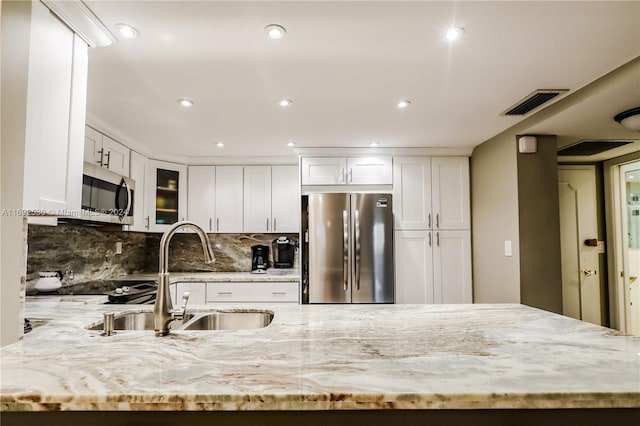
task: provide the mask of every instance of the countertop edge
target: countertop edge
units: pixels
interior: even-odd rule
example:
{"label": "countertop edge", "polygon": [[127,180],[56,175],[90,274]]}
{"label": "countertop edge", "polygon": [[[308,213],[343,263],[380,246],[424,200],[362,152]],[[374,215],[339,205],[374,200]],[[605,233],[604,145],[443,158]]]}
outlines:
{"label": "countertop edge", "polygon": [[90,396],[75,397],[61,395],[42,399],[37,395],[27,395],[16,397],[3,395],[0,404],[0,412],[90,411],[291,411],[362,410],[462,410],[495,409],[585,409],[640,408],[640,398],[638,393],[632,392],[614,393],[568,393],[480,394],[400,394],[396,395],[370,394],[359,395],[334,393],[330,394],[288,395],[259,394],[251,395],[196,395],[179,398],[173,395],[169,398],[164,395],[122,395],[118,398],[101,396]]}

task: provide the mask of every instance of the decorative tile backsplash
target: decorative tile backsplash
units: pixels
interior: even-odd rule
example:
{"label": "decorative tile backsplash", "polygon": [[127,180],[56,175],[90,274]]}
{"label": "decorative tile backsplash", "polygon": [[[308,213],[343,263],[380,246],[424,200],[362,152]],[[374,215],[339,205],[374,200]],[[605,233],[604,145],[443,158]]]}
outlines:
{"label": "decorative tile backsplash", "polygon": [[[73,270],[75,283],[104,279],[112,279],[128,274],[157,272],[160,241],[162,234],[148,233],[103,231],[97,228],[71,224],[55,226],[28,225],[27,290],[41,271]],[[296,241],[299,234],[208,234],[214,250],[217,261],[209,265],[204,262],[202,246],[198,237],[192,233],[177,233],[172,238],[169,250],[169,270],[173,272],[236,272],[251,271],[251,246],[258,244],[271,246],[272,241],[282,235]],[[116,254],[116,246],[118,242],[122,243],[122,254]]]}

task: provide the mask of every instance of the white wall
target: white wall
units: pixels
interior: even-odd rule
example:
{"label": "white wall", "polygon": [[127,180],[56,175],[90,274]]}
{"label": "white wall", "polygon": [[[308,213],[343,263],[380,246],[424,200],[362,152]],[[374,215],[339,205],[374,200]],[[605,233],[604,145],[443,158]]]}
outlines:
{"label": "white wall", "polygon": [[24,276],[26,269],[26,226],[22,217],[12,213],[12,209],[18,209],[22,207],[25,132],[26,124],[27,74],[30,33],[30,2],[0,2],[1,14],[1,34],[2,40],[0,114],[1,119],[0,178],[0,207],[4,213],[1,218],[0,235],[0,333],[0,345],[4,346],[18,340],[23,333],[22,315]]}
{"label": "white wall", "polygon": [[[472,153],[471,162],[472,235],[473,257],[473,303],[520,303],[519,227],[518,220],[518,183],[515,135],[507,134],[498,136],[476,147]],[[512,241],[512,257],[505,256],[505,241]]]}

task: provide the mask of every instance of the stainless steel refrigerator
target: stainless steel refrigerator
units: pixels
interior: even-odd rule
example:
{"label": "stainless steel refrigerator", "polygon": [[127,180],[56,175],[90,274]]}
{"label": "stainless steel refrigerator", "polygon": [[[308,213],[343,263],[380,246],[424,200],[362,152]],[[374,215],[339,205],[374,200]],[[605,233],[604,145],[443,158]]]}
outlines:
{"label": "stainless steel refrigerator", "polygon": [[303,303],[394,303],[393,234],[392,196],[388,194],[358,193],[313,193],[303,198],[303,227],[304,231],[303,276]]}

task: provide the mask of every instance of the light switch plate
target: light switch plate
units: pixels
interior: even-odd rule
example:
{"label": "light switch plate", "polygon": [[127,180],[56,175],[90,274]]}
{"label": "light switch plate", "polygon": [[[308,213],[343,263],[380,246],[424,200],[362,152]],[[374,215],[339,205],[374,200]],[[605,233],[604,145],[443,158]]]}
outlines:
{"label": "light switch plate", "polygon": [[510,240],[505,240],[504,245],[504,255],[507,257],[511,257],[512,255],[512,241]]}

